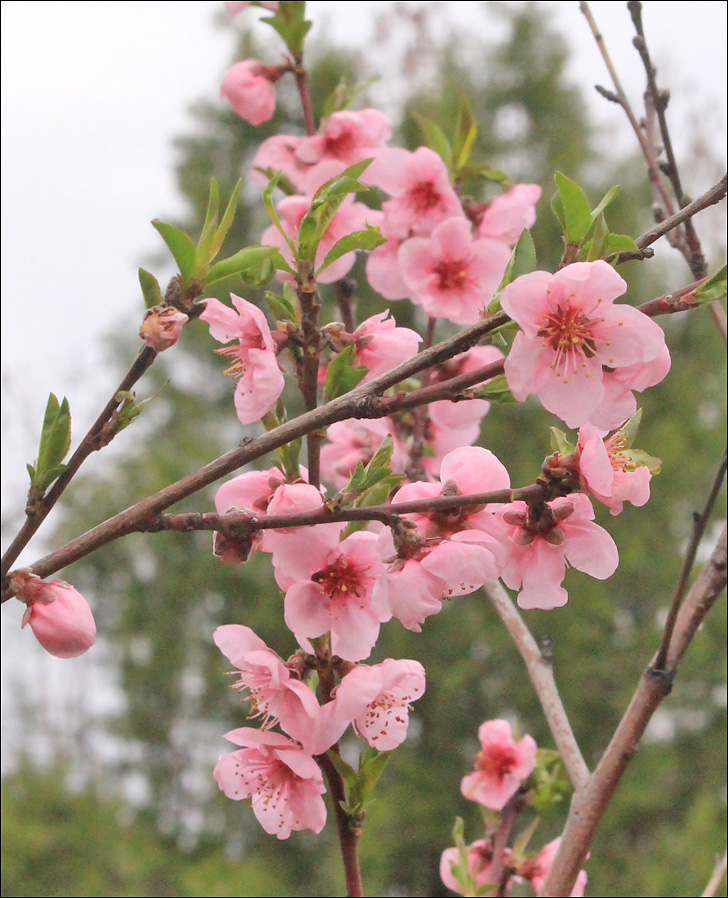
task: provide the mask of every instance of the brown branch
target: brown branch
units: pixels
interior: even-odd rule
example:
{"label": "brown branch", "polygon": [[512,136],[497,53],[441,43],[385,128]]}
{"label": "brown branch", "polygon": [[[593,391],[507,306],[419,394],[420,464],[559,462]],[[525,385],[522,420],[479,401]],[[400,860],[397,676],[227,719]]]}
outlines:
{"label": "brown branch", "polygon": [[654,317],[664,314],[671,314],[682,311],[690,310],[699,307],[699,303],[695,302],[692,297],[696,289],[708,280],[708,276],[670,293],[637,306],[638,310],[649,317]]}
{"label": "brown branch", "polygon": [[317,129],[313,109],[307,71],[303,64],[303,56],[297,56],[294,61],[294,73],[301,102],[305,130],[308,136],[312,136],[316,134]]}
{"label": "brown branch", "polygon": [[589,770],[582,756],[557,689],[550,660],[545,657],[506,591],[498,580],[489,580],[484,585],[486,593],[513,640],[526,666],[532,684],[542,706],[546,719],[567,772],[576,792],[584,788],[589,779]]}
{"label": "brown branch", "polygon": [[345,792],[342,779],[331,760],[324,754],[316,758],[327,780],[333,807],[346,881],[347,895],[351,898],[364,895],[360,866],[357,851],[359,838],[361,834],[359,828],[352,826],[352,820],[341,805],[345,800]]}
{"label": "brown branch", "polygon": [[[3,555],[0,565],[0,573],[4,578],[14,562],[39,528],[73,478],[89,455],[101,448],[106,443],[100,443],[99,438],[121,404],[117,397],[120,392],[128,392],[147,370],[157,357],[157,352],[148,347],[143,347],[136,359],[87,433],[70,458],[63,473],[35,506],[34,512],[27,517],[20,530]],[[114,436],[111,432],[108,442]]]}
{"label": "brown branch", "polygon": [[575,794],[559,849],[539,895],[546,896],[570,895],[594,836],[627,765],[635,753],[649,721],[662,700],[669,694],[677,667],[705,617],[726,584],[726,532],[725,528],[710,558],[693,585],[679,613],[663,670],[656,669],[653,662],[643,675],[627,710],[594,773],[583,790]]}
{"label": "brown branch", "polygon": [[[348,393],[312,411],[306,413],[254,439],[250,439],[202,468],[139,502],[100,524],[73,541],[74,551],[62,555],[57,552],[42,559],[46,576],[111,541],[134,531],[139,524],[256,459],[312,431],[347,418],[377,418],[389,413],[381,409],[381,393],[422,370],[436,366],[476,345],[482,337],[508,322],[508,316],[501,312],[470,327]],[[2,602],[12,597],[6,578],[3,582]],[[35,572],[36,565],[29,567]]]}
{"label": "brown branch", "polygon": [[637,246],[642,250],[676,227],[702,210],[721,201],[726,195],[728,183],[728,176],[724,175],[720,181],[691,203],[681,209],[673,215],[662,221],[654,228],[646,232],[636,240]]}
{"label": "brown branch", "polygon": [[663,668],[666,660],[679,610],[683,600],[689,576],[694,564],[700,542],[704,534],[716,500],[726,473],[727,458],[725,449],[723,456],[703,509],[701,513],[694,516],[692,534],[686,550],[684,559],[664,628],[663,639],[654,665],[658,670]]}

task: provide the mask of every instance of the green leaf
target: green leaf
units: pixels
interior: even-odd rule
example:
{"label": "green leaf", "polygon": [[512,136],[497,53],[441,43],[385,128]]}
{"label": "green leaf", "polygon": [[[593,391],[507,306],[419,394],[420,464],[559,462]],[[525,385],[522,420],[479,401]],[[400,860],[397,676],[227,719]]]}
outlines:
{"label": "green leaf", "polygon": [[167,380],[150,396],[146,399],[137,401],[135,392],[129,391],[121,391],[116,394],[115,398],[116,402],[121,403],[116,413],[116,419],[114,429],[114,436],[131,424],[142,412],[147,405],[164,391],[170,382]]}
{"label": "green leaf", "polygon": [[301,322],[300,304],[298,302],[298,298],[294,295],[295,303],[290,297],[285,295],[282,297],[270,291],[266,291],[265,296],[275,320],[280,321],[292,321],[300,326]]}
{"label": "green leaf", "polygon": [[639,248],[631,236],[609,233],[607,248],[609,255],[622,252],[637,252]]}
{"label": "green leaf", "polygon": [[453,143],[454,166],[456,175],[465,166],[469,159],[473,144],[477,137],[478,130],[469,99],[463,95],[460,100]]}
{"label": "green leaf", "polygon": [[561,203],[560,210],[563,215],[563,220],[557,212],[557,216],[563,225],[566,244],[580,246],[592,224],[592,217],[590,205],[581,187],[562,173],[556,172],[555,179]]}
{"label": "green leaf", "polygon": [[217,255],[234,220],[238,205],[243,183],[242,177],[236,184],[232,192],[221,221],[216,231],[210,250],[210,256],[208,261],[212,261]]}
{"label": "green leaf", "polygon": [[621,188],[619,185],[614,185],[605,195],[598,205],[591,213],[592,221],[595,221],[599,215],[603,213],[620,192]]}
{"label": "green leaf", "polygon": [[503,403],[511,403],[515,401],[508,384],[505,374],[495,376],[485,384],[477,389],[477,394],[476,398],[484,399],[490,402]]}
{"label": "green leaf", "polygon": [[568,438],[566,433],[555,427],[550,427],[551,437],[551,446],[552,452],[558,453],[561,458],[566,458],[574,453],[576,446]]}
{"label": "green leaf", "polygon": [[443,131],[436,123],[417,113],[412,113],[424,135],[428,146],[432,149],[442,158],[449,170],[451,169],[453,160],[453,151],[449,141]]}
{"label": "green leaf", "polygon": [[197,269],[208,264],[211,260],[211,248],[217,227],[219,210],[219,188],[216,180],[213,176],[210,183],[208,203],[204,222],[200,238],[196,249],[195,264]]}
{"label": "green leaf", "polygon": [[625,440],[625,447],[628,449],[632,447],[637,436],[642,417],[642,410],[640,407],[632,417],[619,428],[619,431],[623,436]]}
{"label": "green leaf", "polygon": [[586,261],[590,262],[605,258],[609,253],[609,234],[604,215],[600,213],[596,220],[593,236],[584,249],[587,249],[586,257]]}
{"label": "green leaf", "polygon": [[537,266],[536,252],[532,237],[528,229],[523,229],[517,243],[512,252],[508,262],[502,279],[488,307],[488,312],[497,312],[501,309],[500,301],[501,293],[506,286],[521,276],[536,270]]}
{"label": "green leaf", "polygon": [[31,478],[31,485],[45,490],[66,468],[62,463],[67,454],[70,447],[71,435],[71,421],[69,405],[65,397],[59,405],[56,395],[50,393],[44,416],[37,459]]}
{"label": "green leaf", "polygon": [[259,268],[264,262],[268,261],[272,263],[273,267],[290,272],[290,268],[282,257],[278,248],[270,246],[252,246],[242,249],[232,256],[213,265],[205,279],[205,284],[209,285],[232,275],[243,274],[247,271]]}
{"label": "green leaf", "polygon": [[328,96],[324,102],[322,108],[322,118],[326,119],[333,113],[349,107],[354,100],[364,91],[379,79],[378,75],[350,86],[349,86],[345,78],[342,78],[335,89]]}
{"label": "green leaf", "polygon": [[295,257],[296,252],[296,248],[289,236],[284,230],[272,199],[274,191],[282,177],[282,172],[276,172],[265,187],[262,196],[263,202],[267,212],[272,222],[287,243],[291,251]]}
{"label": "green leaf", "polygon": [[152,223],[164,240],[176,262],[184,283],[188,283],[195,271],[195,263],[196,249],[194,243],[188,235],[171,225],[155,219]]}
{"label": "green leaf", "polygon": [[484,163],[471,163],[462,167],[457,173],[459,178],[474,178],[478,177],[499,184],[503,187],[507,188],[513,185],[512,179],[508,174]]}
{"label": "green leaf", "polygon": [[327,750],[326,754],[341,777],[344,779],[345,783],[355,781],[357,777],[357,773],[348,763],[344,761],[338,753],[331,750]]}
{"label": "green leaf", "polygon": [[290,52],[294,57],[302,55],[305,38],[313,23],[305,20],[305,0],[281,0],[277,14],[274,16],[262,18],[261,21],[271,26],[281,36]]}
{"label": "green leaf", "polygon": [[155,276],[141,267],[137,271],[146,309],[150,309],[162,303],[163,299],[160,286]]}
{"label": "green leaf", "polygon": [[659,474],[661,470],[661,459],[652,456],[642,450],[627,449],[620,452],[619,455],[631,462],[634,467],[647,467],[653,475]]}
{"label": "green leaf", "polygon": [[374,748],[370,748],[360,756],[359,764],[358,779],[359,791],[362,802],[366,802],[372,793],[386,766],[390,758],[391,752],[381,752]]}
{"label": "green leaf", "polygon": [[326,403],[349,392],[359,384],[368,371],[365,367],[354,367],[355,351],[354,343],[350,343],[337,355],[331,359],[326,369],[325,397]]}
{"label": "green leaf", "polygon": [[349,252],[361,250],[369,251],[387,242],[387,239],[382,236],[378,227],[367,224],[366,230],[358,231],[348,235],[337,241],[326,256],[323,262],[316,271],[316,276],[339,258]]}
{"label": "green leaf", "polygon": [[701,304],[710,303],[714,301],[720,301],[726,298],[727,286],[727,267],[724,265],[721,269],[712,276],[703,284],[695,290],[693,295],[695,300]]}

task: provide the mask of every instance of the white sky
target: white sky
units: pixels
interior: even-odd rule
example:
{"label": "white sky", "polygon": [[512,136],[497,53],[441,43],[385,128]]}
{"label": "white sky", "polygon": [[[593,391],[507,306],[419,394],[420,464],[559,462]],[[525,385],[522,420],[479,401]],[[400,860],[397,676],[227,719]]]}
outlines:
{"label": "white sky", "polygon": [[[172,138],[189,130],[188,102],[201,97],[214,97],[231,52],[231,34],[212,25],[220,2],[20,2],[2,1],[2,118],[3,362],[4,500],[20,507],[28,484],[23,462],[34,459],[43,410],[49,391],[69,396],[76,437],[83,432],[113,386],[104,364],[101,336],[142,311],[136,272],[146,255],[162,246],[149,221],[155,217],[170,219],[182,210],[174,185]],[[710,110],[709,128],[715,133],[719,156],[725,153],[725,2],[645,3],[644,20],[661,79],[672,87],[672,119],[685,123],[694,110]],[[592,2],[592,8],[634,102],[638,104],[644,79],[631,42],[632,31],[625,3]],[[573,76],[587,84],[609,82],[576,1],[547,3],[574,48]],[[349,45],[361,45],[371,31],[372,15],[386,3],[309,2],[314,21],[325,15],[329,37]],[[619,111],[590,91],[598,119],[627,130]],[[441,3],[445,14],[467,24],[476,5],[472,2]],[[684,148],[688,142],[677,128],[677,144]],[[251,9],[245,15],[257,19],[260,12]],[[709,185],[691,185],[696,194]]]}

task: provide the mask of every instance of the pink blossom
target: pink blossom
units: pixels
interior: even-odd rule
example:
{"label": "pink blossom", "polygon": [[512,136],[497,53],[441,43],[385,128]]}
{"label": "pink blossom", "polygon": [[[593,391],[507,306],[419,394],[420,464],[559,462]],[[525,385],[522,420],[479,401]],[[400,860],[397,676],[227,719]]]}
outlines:
{"label": "pink blossom", "polygon": [[[466,848],[467,856],[467,870],[475,889],[485,889],[488,885],[492,885],[492,841],[483,839],[474,842]],[[445,850],[442,854],[440,866],[440,876],[445,886],[452,891],[462,895],[475,893],[466,890],[457,880],[452,871],[460,862],[460,854],[457,848],[453,847]]]}
{"label": "pink blossom", "polygon": [[321,747],[312,742],[318,723],[320,707],[313,693],[250,628],[239,625],[226,625],[216,628],[214,642],[239,671],[240,677],[234,688],[248,693],[254,717],[262,717],[262,727],[266,729],[278,723],[285,732],[313,753],[320,753],[330,746]]}
{"label": "pink blossom", "polygon": [[[362,203],[355,202],[352,196],[347,196],[333,217],[318,245],[315,262],[316,266],[321,265],[328,253],[337,241],[355,231],[365,229],[367,222],[375,223],[380,213],[371,210]],[[311,206],[310,198],[299,196],[289,196],[280,201],[277,207],[283,229],[292,242],[296,243],[301,222]],[[355,262],[356,252],[349,252],[337,259],[316,277],[320,283],[333,283],[346,275]],[[294,265],[293,254],[287,242],[275,226],[271,225],[261,236],[261,245],[277,246],[288,263]],[[290,279],[290,276],[279,274],[282,279]]]}
{"label": "pink blossom", "polygon": [[346,660],[359,662],[369,655],[379,634],[380,623],[390,619],[391,613],[387,606],[372,597],[373,582],[383,567],[376,549],[377,535],[368,531],[356,532],[339,543],[340,525],[318,525],[289,538],[286,543],[273,557],[278,582],[286,584],[284,620],[303,647],[311,652],[310,639],[330,632],[332,653]]}
{"label": "pink blossom", "polygon": [[412,660],[400,660],[388,659],[380,664],[370,667],[358,665],[344,677],[336,690],[335,698],[337,715],[348,721],[354,721],[355,727],[371,746],[381,751],[391,751],[405,740],[408,723],[409,703],[421,697],[425,689],[425,671],[420,663]]}
{"label": "pink blossom", "polygon": [[621,423],[634,415],[637,407],[636,401],[632,391],[640,392],[659,383],[665,378],[671,367],[671,358],[667,346],[663,345],[658,355],[651,361],[613,369],[604,369],[604,397],[590,417],[590,423],[605,431],[617,428]]}
{"label": "pink blossom", "polygon": [[523,230],[531,227],[536,220],[535,205],[541,197],[541,189],[538,185],[528,184],[519,184],[495,199],[487,206],[477,231],[478,238],[489,238],[501,241],[511,247],[516,244]]}
{"label": "pink blossom", "polygon": [[598,579],[606,579],[614,573],[618,564],[618,551],[613,539],[605,530],[594,523],[594,511],[587,497],[582,494],[572,494],[540,507],[536,520],[523,502],[515,502],[505,506],[495,516],[502,529],[507,553],[501,575],[507,586],[513,590],[522,587],[517,604],[524,609],[550,609],[565,605],[569,596],[562,586],[567,564]]}
{"label": "pink blossom", "polygon": [[484,723],[480,726],[478,735],[481,743],[481,749],[476,758],[476,770],[463,778],[461,788],[463,796],[495,811],[500,811],[534,770],[536,761],[536,744],[531,736],[526,735],[518,742],[514,742],[510,725],[506,720],[496,719]]}
{"label": "pink blossom", "polygon": [[605,395],[603,366],[614,369],[650,362],[657,358],[664,348],[664,333],[651,319],[629,305],[613,306],[613,300],[626,291],[626,284],[610,265],[601,260],[591,263],[573,263],[552,275],[546,272],[535,272],[522,276],[503,290],[502,308],[521,327],[505,364],[505,371],[511,391],[519,402],[532,393],[536,394],[545,408],[562,418],[569,427],[577,427],[589,420],[599,407]]}
{"label": "pink blossom", "polygon": [[79,592],[67,583],[57,580],[46,582],[34,575],[19,570],[12,578],[11,584],[17,598],[28,605],[22,619],[21,627],[30,624],[36,638],[46,651],[59,658],[73,658],[85,653],[95,642],[96,628],[93,616],[87,602]]}
{"label": "pink blossom", "polygon": [[215,768],[214,777],[227,797],[236,800],[251,798],[254,813],[264,830],[280,839],[288,838],[292,830],[310,829],[317,833],[323,828],[326,818],[326,808],[321,796],[325,791],[321,771],[312,757],[283,735],[249,728],[239,728],[226,734],[226,739],[243,748],[221,756]]}
{"label": "pink blossom", "polygon": [[626,445],[626,438],[622,431],[618,430],[608,439],[603,439],[602,432],[589,423],[580,427],[578,443],[580,454],[579,466],[581,475],[591,493],[596,499],[609,507],[612,515],[621,513],[625,500],[636,506],[642,506],[649,500],[651,475],[650,469],[646,465],[636,466]]}
{"label": "pink blossom", "polygon": [[[490,403],[480,398],[456,402],[441,400],[430,404],[428,412],[432,421],[441,428],[452,431],[463,431],[463,438],[460,445],[466,445],[476,440],[480,432],[481,420],[490,410]],[[430,383],[438,383],[460,375],[467,374],[485,366],[493,364],[503,359],[503,353],[494,346],[478,346],[454,358],[435,371]]]}
{"label": "pink blossom", "polygon": [[185,324],[188,320],[188,316],[182,312],[172,307],[161,307],[150,309],[145,316],[139,332],[146,345],[157,352],[161,352],[173,346],[177,341]]}
{"label": "pink blossom", "polygon": [[449,174],[442,158],[429,148],[420,147],[413,152],[398,148],[384,148],[361,178],[366,182],[383,190],[392,197],[382,207],[388,235],[404,238],[416,235],[425,236],[430,234],[436,226],[448,218],[464,216],[460,202],[450,183]]}
{"label": "pink blossom", "polygon": [[[250,6],[253,0],[225,0],[225,6],[227,10],[231,15],[235,15]],[[273,11],[277,11],[279,7],[279,0],[259,0],[258,6],[259,5]]]}
{"label": "pink blossom", "polygon": [[[536,892],[539,893],[544,885],[546,877],[550,869],[561,842],[561,838],[558,837],[544,847],[534,860],[534,870],[528,877],[531,881]],[[587,882],[587,874],[583,869],[578,875],[574,888],[570,894],[571,898],[583,898],[584,893]]]}
{"label": "pink blossom", "polygon": [[257,169],[280,171],[292,182],[295,187],[301,189],[303,179],[308,167],[299,160],[296,153],[301,137],[280,134],[269,137],[260,144],[251,164],[252,178],[259,183],[267,184],[268,178],[262,175]]}
{"label": "pink blossom", "polygon": [[270,120],[275,112],[276,96],[270,75],[274,68],[264,66],[258,60],[250,59],[235,63],[224,75],[221,85],[221,94],[230,104],[237,115],[252,125],[258,125]]}
{"label": "pink blossom", "polygon": [[211,336],[219,342],[226,343],[237,339],[237,345],[216,351],[233,359],[233,363],[226,372],[238,380],[235,395],[235,405],[239,420],[244,424],[250,424],[259,420],[274,407],[283,390],[284,378],[276,360],[275,347],[268,324],[262,311],[252,304],[231,293],[231,298],[237,312],[224,305],[216,299],[207,299],[205,311],[199,317],[209,325]]}
{"label": "pink blossom", "polygon": [[[348,483],[351,474],[359,462],[366,466],[386,436],[392,433],[392,424],[386,419],[348,419],[333,424],[328,428],[327,435],[329,442],[322,447],[320,457],[321,470],[323,479],[331,483],[339,490]],[[393,455],[390,459],[390,467],[395,474],[403,472],[407,454],[398,439],[394,439]]]}
{"label": "pink blossom", "polygon": [[450,597],[470,594],[498,574],[498,569],[493,553],[495,547],[487,535],[473,529],[457,533],[431,547],[424,546],[410,558],[392,558],[393,546],[388,529],[380,533],[380,552],[387,562],[387,566],[375,583],[373,597],[380,606],[390,608],[392,616],[400,620],[404,627],[415,632],[421,632],[421,625],[426,618],[442,610],[442,602]]}
{"label": "pink blossom", "polygon": [[395,319],[391,317],[389,312],[385,311],[367,319],[358,326],[353,335],[355,347],[356,365],[366,367],[368,371],[363,380],[365,382],[391,370],[417,354],[419,345],[422,340],[419,334],[408,328],[397,326]]}
{"label": "pink blossom", "polygon": [[309,166],[303,188],[308,193],[313,193],[322,183],[355,163],[378,155],[393,131],[391,123],[385,114],[374,108],[358,111],[345,110],[334,112],[326,121],[320,133],[300,140],[297,151],[298,160]]}
{"label": "pink blossom", "polygon": [[[399,262],[399,252],[402,241],[391,237],[386,242],[377,247],[368,254],[366,265],[367,278],[371,287],[383,297],[391,301],[404,299],[410,296],[411,291],[403,278]],[[384,237],[388,237],[383,224],[379,227]]]}
{"label": "pink blossom", "polygon": [[421,305],[431,317],[443,317],[455,323],[468,325],[476,323],[503,276],[510,254],[505,244],[491,240],[473,240],[469,221],[464,218],[451,218],[438,225],[429,237],[413,237],[400,247],[399,260],[404,280],[412,292],[412,299]]}

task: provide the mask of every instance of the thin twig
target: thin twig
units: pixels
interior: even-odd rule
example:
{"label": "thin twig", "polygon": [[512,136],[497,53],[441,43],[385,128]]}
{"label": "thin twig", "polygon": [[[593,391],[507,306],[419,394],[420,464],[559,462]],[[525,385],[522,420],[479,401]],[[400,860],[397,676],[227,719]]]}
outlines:
{"label": "thin twig", "polygon": [[637,245],[641,250],[650,245],[676,227],[702,210],[719,202],[725,197],[728,187],[728,175],[724,175],[720,181],[691,203],[660,223],[654,228],[646,232],[636,240]]}
{"label": "thin twig", "polygon": [[498,580],[490,580],[485,583],[484,588],[497,613],[506,627],[523,659],[566,770],[577,794],[585,787],[589,779],[589,770],[581,753],[556,686],[550,661],[545,659],[539,647],[505,589]]}
{"label": "thin twig", "polygon": [[725,449],[722,459],[701,513],[694,516],[693,523],[693,531],[686,550],[683,564],[678,579],[664,628],[662,642],[656,658],[655,665],[656,669],[662,669],[666,660],[679,610],[683,600],[689,576],[694,564],[698,549],[706,528],[726,473],[727,458]]}
{"label": "thin twig", "polygon": [[84,462],[93,452],[102,447],[97,439],[122,402],[116,398],[120,393],[129,391],[148,369],[157,357],[157,352],[145,346],[139,353],[136,359],[87,433],[70,458],[63,473],[58,478],[44,497],[37,503],[35,512],[27,517],[18,533],[2,557],[0,572],[4,578],[10,568],[41,525]]}
{"label": "thin twig", "polygon": [[724,854],[722,858],[717,861],[710,879],[705,889],[701,894],[701,898],[714,898],[718,888],[726,874],[728,866],[728,855]]}

